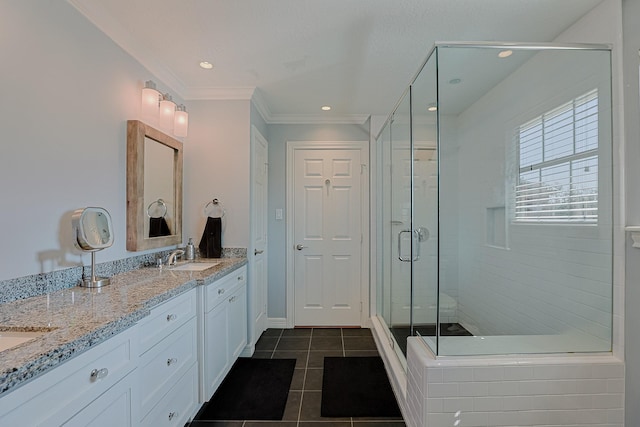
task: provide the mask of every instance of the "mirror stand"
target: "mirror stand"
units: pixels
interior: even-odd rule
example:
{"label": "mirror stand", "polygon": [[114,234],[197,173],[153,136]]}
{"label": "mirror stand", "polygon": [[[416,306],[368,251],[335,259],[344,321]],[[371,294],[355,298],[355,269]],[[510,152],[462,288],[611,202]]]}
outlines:
{"label": "mirror stand", "polygon": [[89,208],[77,209],[72,216],[72,225],[75,235],[75,245],[80,249],[87,252],[91,252],[91,278],[83,277],[80,282],[80,286],[95,288],[101,287],[110,284],[110,278],[96,277],[95,272],[95,252],[111,246],[113,243],[113,229],[110,215],[105,209],[96,207],[87,207]]}
{"label": "mirror stand", "polygon": [[110,278],[104,277],[97,277],[95,274],[95,253],[99,250],[91,250],[91,276],[81,279],[81,286],[91,288],[96,288],[108,285],[110,284]]}

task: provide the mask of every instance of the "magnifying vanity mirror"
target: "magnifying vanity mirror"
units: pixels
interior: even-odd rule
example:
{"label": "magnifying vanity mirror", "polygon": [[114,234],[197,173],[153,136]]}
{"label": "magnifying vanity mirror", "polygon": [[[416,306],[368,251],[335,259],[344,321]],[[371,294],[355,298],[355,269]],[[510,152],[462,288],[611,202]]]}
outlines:
{"label": "magnifying vanity mirror", "polygon": [[80,250],[91,252],[91,277],[82,280],[81,285],[87,287],[100,287],[110,284],[110,278],[96,277],[95,272],[95,252],[111,246],[114,240],[111,219],[110,215],[105,209],[96,207],[86,207],[88,208],[78,209],[72,214],[72,226],[75,233],[75,244]]}
{"label": "magnifying vanity mirror", "polygon": [[183,155],[181,142],[142,122],[135,120],[129,120],[127,126],[127,250],[138,251],[175,245],[182,242],[182,193],[183,171]]}

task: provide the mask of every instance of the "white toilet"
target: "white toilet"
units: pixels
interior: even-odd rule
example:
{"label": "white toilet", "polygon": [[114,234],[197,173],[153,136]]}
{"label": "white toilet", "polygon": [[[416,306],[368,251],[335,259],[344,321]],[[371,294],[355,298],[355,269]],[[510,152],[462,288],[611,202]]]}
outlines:
{"label": "white toilet", "polygon": [[440,323],[458,323],[457,312],[457,301],[453,298],[444,292],[440,292],[439,301]]}

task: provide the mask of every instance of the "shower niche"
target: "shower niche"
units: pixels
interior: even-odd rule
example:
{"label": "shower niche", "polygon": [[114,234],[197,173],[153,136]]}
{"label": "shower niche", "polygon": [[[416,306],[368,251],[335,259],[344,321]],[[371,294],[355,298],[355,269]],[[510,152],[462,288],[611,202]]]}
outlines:
{"label": "shower niche", "polygon": [[[601,45],[534,45],[510,43],[449,43],[436,45],[390,115],[377,138],[378,188],[377,264],[376,315],[401,360],[405,357],[407,336],[420,336],[434,354],[447,356],[524,353],[606,352],[611,351],[613,271],[611,64],[610,47]],[[420,239],[420,229],[428,229],[429,239]]]}

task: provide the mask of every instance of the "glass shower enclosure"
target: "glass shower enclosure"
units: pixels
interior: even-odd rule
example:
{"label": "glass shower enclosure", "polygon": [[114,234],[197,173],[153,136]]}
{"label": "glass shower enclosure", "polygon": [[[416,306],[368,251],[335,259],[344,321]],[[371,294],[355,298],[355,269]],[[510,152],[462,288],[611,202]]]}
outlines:
{"label": "glass shower enclosure", "polygon": [[449,43],[436,45],[390,115],[377,139],[378,189],[382,201],[378,204],[376,309],[378,317],[400,359],[405,360],[407,336],[419,336],[436,356],[529,353],[602,352],[611,351],[612,321],[613,259],[611,68],[610,47],[599,45],[532,45],[517,43]]}

